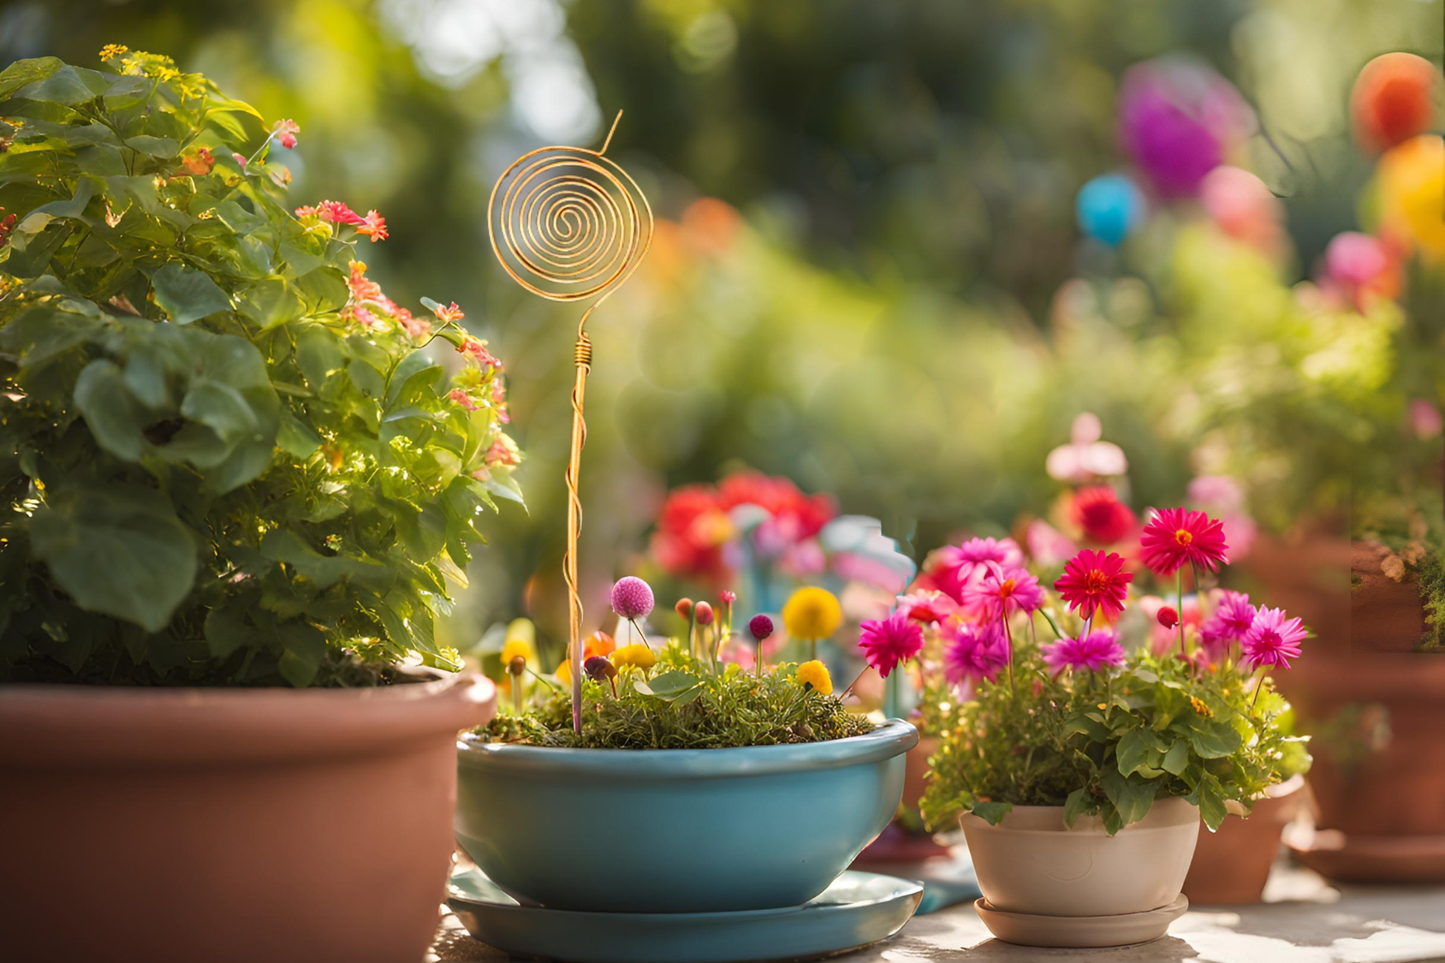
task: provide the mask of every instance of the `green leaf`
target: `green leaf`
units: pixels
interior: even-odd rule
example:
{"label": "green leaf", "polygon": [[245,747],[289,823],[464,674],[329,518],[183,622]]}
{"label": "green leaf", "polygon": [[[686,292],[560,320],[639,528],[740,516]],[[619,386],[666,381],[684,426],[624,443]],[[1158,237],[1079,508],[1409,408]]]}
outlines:
{"label": "green leaf", "polygon": [[292,620],[277,627],[284,650],[278,662],[278,672],[296,688],[306,687],[313,680],[326,652],[326,641],[321,632],[307,623],[297,620]]}
{"label": "green leaf", "polygon": [[1093,805],[1093,798],[1086,787],[1074,790],[1067,797],[1064,808],[1064,822],[1067,827],[1072,827],[1079,816],[1085,814]]}
{"label": "green leaf", "polygon": [[17,227],[17,231],[24,234],[34,234],[43,230],[54,220],[60,218],[81,218],[88,204],[95,192],[95,182],[90,176],[82,176],[77,179],[75,190],[69,200],[54,201],[34,208]]}
{"label": "green leaf", "polygon": [[671,701],[703,684],[703,680],[689,673],[678,670],[674,670],[655,676],[647,682],[651,694],[665,700]]}
{"label": "green leaf", "polygon": [[1161,762],[1161,768],[1174,775],[1181,775],[1188,764],[1188,744],[1183,739],[1176,739],[1173,743]]}
{"label": "green leaf", "polygon": [[1116,771],[1107,770],[1100,780],[1100,787],[1118,812],[1121,826],[1127,826],[1142,819],[1151,808],[1158,784],[1150,781],[1135,781],[1127,778]]}
{"label": "green leaf", "polygon": [[996,826],[1014,808],[1010,802],[974,802],[970,811],[977,816]]}
{"label": "green leaf", "polygon": [[144,154],[164,159],[174,158],[179,152],[179,144],[173,139],[148,135],[138,135],[130,137],[125,140],[125,146]]}
{"label": "green leaf", "polygon": [[261,553],[266,559],[290,565],[298,575],[311,581],[322,590],[344,580],[359,579],[379,582],[389,576],[389,570],[379,563],[336,555],[326,556],[305,544],[295,531],[283,528],[270,531],[262,538]]}
{"label": "green leaf", "polygon": [[1157,757],[1161,750],[1159,738],[1150,730],[1137,728],[1127,731],[1119,741],[1116,752],[1118,772],[1126,776],[1146,766],[1156,767]]}
{"label": "green leaf", "polygon": [[125,461],[138,462],[145,447],[144,419],[126,386],[122,370],[110,360],[98,359],[89,363],[77,379],[74,397],[76,405],[95,439],[102,449]]}
{"label": "green leaf", "polygon": [[64,65],[44,78],[15,91],[15,97],[47,103],[74,106],[86,103],[104,94],[111,84],[108,76],[98,71]]}
{"label": "green leaf", "polygon": [[0,98],[7,98],[15,91],[29,84],[41,82],[52,75],[66,65],[57,57],[42,57],[17,60],[0,72]]}
{"label": "green leaf", "polygon": [[321,438],[311,427],[298,419],[283,406],[277,431],[276,444],[291,455],[302,460],[309,458],[321,446]]}
{"label": "green leaf", "polygon": [[160,632],[192,588],[197,568],[196,549],[190,531],[181,523],[165,494],[151,490],[114,484],[103,487],[73,487],[56,490],[30,521],[30,538],[36,554],[46,563],[57,582],[82,608],[130,621],[151,632]]}
{"label": "green leaf", "polygon": [[1242,744],[1241,736],[1230,726],[1208,723],[1196,717],[1190,720],[1189,739],[1196,753],[1205,759],[1224,758],[1234,753]]}
{"label": "green leaf", "polygon": [[212,608],[205,618],[203,630],[211,657],[225,659],[242,646],[255,643],[259,634],[257,629],[246,624],[246,614],[255,601],[251,597],[233,597],[224,604]]}
{"label": "green leaf", "polygon": [[152,276],[156,302],[167,312],[173,323],[184,325],[219,312],[232,310],[230,301],[223,290],[204,272],[186,267],[178,262],[169,262]]}
{"label": "green leaf", "polygon": [[327,381],[332,373],[344,367],[347,362],[346,344],[340,337],[320,324],[308,324],[301,327],[296,338],[296,363],[312,388],[319,390]]}

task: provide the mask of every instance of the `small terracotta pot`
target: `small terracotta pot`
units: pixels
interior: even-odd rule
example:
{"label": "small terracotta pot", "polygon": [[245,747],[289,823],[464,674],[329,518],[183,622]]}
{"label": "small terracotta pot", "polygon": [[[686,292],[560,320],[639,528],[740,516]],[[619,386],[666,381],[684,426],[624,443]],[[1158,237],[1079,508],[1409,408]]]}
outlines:
{"label": "small terracotta pot", "polygon": [[930,770],[929,760],[939,747],[941,740],[939,736],[922,736],[917,746],[909,750],[905,757],[904,785],[901,805],[916,811],[927,786],[926,778]]}
{"label": "small terracotta pot", "polygon": [[1420,587],[1413,577],[1404,577],[1397,581],[1385,574],[1383,564],[1392,555],[1387,548],[1376,543],[1356,542],[1352,544],[1350,611],[1350,631],[1353,648],[1381,651],[1410,651],[1420,646],[1428,630]]}
{"label": "small terracotta pot", "polygon": [[35,685],[0,687],[0,853],[0,926],[8,954],[16,960],[115,960],[297,963],[419,960],[434,935],[451,852],[457,730],[486,721],[495,710],[495,688],[479,676],[451,676],[429,682],[350,690],[131,688]]}
{"label": "small terracotta pot", "polygon": [[1298,775],[1269,789],[1267,797],[1255,801],[1248,818],[1240,818],[1234,804],[1228,804],[1234,813],[1212,834],[1201,822],[1198,833],[1198,842],[1182,889],[1192,904],[1228,905],[1259,902],[1278,851],[1283,830],[1297,815],[1303,802],[1304,778]]}
{"label": "small terracotta pot", "polygon": [[1146,912],[1171,904],[1180,894],[1198,836],[1199,810],[1181,798],[1157,800],[1145,818],[1110,837],[1097,817],[1080,817],[1072,828],[1065,827],[1062,806],[1016,806],[996,827],[970,813],[960,819],[983,895],[992,907],[1008,912],[1071,917],[1094,917]]}

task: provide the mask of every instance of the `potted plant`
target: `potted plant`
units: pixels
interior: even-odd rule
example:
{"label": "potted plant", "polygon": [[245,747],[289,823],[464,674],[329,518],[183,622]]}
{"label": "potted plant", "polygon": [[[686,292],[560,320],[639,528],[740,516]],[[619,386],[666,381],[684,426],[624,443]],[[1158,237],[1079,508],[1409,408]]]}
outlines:
{"label": "potted plant", "polygon": [[[1288,707],[1262,672],[1297,656],[1304,629],[1278,609],[1255,608],[1242,596],[1221,603],[1193,630],[1172,606],[1157,605],[1151,620],[1125,608],[1134,576],[1119,554],[1086,549],[1067,562],[1052,599],[1022,565],[987,560],[966,597],[975,613],[950,625],[949,657],[972,677],[975,687],[936,754],[921,808],[934,829],[960,819],[984,896],[978,906],[986,924],[1000,939],[1036,945],[1087,946],[1121,945],[1159,937],[1188,904],[1180,894],[1203,818],[1208,831],[1219,829],[1232,802],[1245,811],[1303,750],[1277,723]],[[1217,571],[1227,551],[1220,524],[1200,512],[1172,509],[1155,513],[1141,533],[1140,560],[1163,581],[1174,581],[1181,597],[1184,567],[1202,573]],[[1129,653],[1120,642],[1142,631],[1151,637]]]}
{"label": "potted plant", "polygon": [[[483,343],[461,332],[454,303],[417,317],[385,296],[356,255],[357,240],[386,238],[385,219],[330,200],[299,208],[284,198],[289,175],[271,149],[295,144],[298,125],[286,119],[266,127],[255,110],[160,56],[107,45],[98,71],[45,58],[15,62],[0,77],[0,376],[6,401],[0,424],[0,725],[4,730],[0,886],[7,894],[8,946],[22,958],[53,958],[58,940],[73,957],[167,960],[417,959],[433,936],[450,851],[455,731],[491,716],[496,691],[433,639],[433,618],[461,573],[493,496],[517,498],[499,367]],[[424,347],[439,336],[462,352],[451,374]]]}
{"label": "potted plant", "polygon": [[894,815],[902,790],[903,754],[918,741],[914,727],[897,719],[878,724],[846,710],[822,661],[766,665],[761,644],[774,633],[769,616],[755,616],[747,626],[757,653],[751,669],[718,657],[732,633],[728,601],[717,611],[707,601],[679,606],[689,625],[685,637],[654,645],[639,624],[653,609],[653,593],[644,581],[630,576],[615,585],[611,603],[635,641],[587,656],[579,725],[575,724],[569,688],[528,672],[526,651],[503,652],[519,695],[518,706],[462,737],[459,748],[456,839],[494,883],[518,897],[558,910],[668,914],[739,911],[800,906],[823,892]]}

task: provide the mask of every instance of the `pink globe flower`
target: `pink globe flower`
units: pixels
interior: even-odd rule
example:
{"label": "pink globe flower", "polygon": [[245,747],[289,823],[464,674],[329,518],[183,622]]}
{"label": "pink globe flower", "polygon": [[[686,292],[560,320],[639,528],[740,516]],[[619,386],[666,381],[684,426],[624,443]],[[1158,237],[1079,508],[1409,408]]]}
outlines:
{"label": "pink globe flower", "polygon": [[1033,612],[1043,605],[1043,592],[1036,577],[1023,568],[1005,568],[989,561],[987,572],[977,586],[968,586],[965,591],[965,603],[976,605],[985,619],[996,619],[1008,617],[1020,612]]}
{"label": "pink globe flower", "polygon": [[862,621],[859,644],[868,663],[885,679],[901,662],[914,657],[920,652],[924,644],[923,630],[919,623],[909,619],[903,612],[895,611],[885,619]]}
{"label": "pink globe flower", "polygon": [[1064,573],[1053,586],[1064,601],[1084,619],[1092,618],[1097,610],[1107,619],[1117,619],[1122,613],[1133,575],[1123,570],[1124,559],[1119,554],[1093,550],[1083,550],[1066,563]]}
{"label": "pink globe flower", "polygon": [[774,631],[774,624],[771,618],[764,614],[759,614],[752,617],[748,624],[749,631],[755,640],[760,642],[770,637]]}
{"label": "pink globe flower", "polygon": [[1221,563],[1227,563],[1228,546],[1224,537],[1222,523],[1199,511],[1193,511],[1182,508],[1171,508],[1157,512],[1143,530],[1140,544],[1144,565],[1159,576],[1170,576],[1187,563],[1216,572]]}
{"label": "pink globe flower", "polygon": [[1168,196],[1191,196],[1197,193],[1205,176],[1222,162],[1227,151],[1255,128],[1254,115],[1233,86],[1204,63],[1184,58],[1164,57],[1135,65],[1126,73],[1121,87],[1119,107],[1119,134],[1123,146],[1158,192]]}
{"label": "pink globe flower", "polygon": [[709,602],[701,601],[696,604],[694,611],[694,616],[698,625],[703,626],[710,625],[714,619],[714,611]]}
{"label": "pink globe flower", "polygon": [[627,576],[617,581],[612,588],[610,599],[612,608],[620,617],[630,620],[642,618],[651,612],[655,604],[654,594],[650,586],[643,580],[634,576]]}
{"label": "pink globe flower", "polygon": [[953,629],[944,647],[943,653],[945,676],[950,684],[959,685],[966,681],[975,682],[981,679],[993,682],[1008,663],[1009,656],[1007,641],[996,622],[983,625],[963,624]]}
{"label": "pink globe flower", "polygon": [[1257,612],[1250,628],[1241,641],[1243,663],[1252,671],[1260,667],[1277,667],[1289,668],[1289,660],[1301,656],[1300,642],[1308,636],[1300,618],[1287,619],[1284,611],[1278,608],[1272,609],[1261,607]]}
{"label": "pink globe flower", "polygon": [[1104,668],[1122,666],[1125,656],[1124,651],[1112,631],[1097,631],[1078,639],[1063,639],[1042,648],[1043,659],[1053,675],[1057,676],[1065,670],[1097,672]]}

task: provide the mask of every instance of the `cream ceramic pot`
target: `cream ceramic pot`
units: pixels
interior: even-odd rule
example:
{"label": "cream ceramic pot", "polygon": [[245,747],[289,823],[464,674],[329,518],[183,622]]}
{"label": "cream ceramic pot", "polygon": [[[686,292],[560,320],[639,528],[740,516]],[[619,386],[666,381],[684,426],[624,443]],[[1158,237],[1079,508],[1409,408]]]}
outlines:
{"label": "cream ceramic pot", "polygon": [[1007,911],[1055,916],[1106,916],[1148,911],[1169,904],[1179,896],[1198,838],[1199,816],[1197,808],[1180,798],[1157,800],[1145,818],[1110,837],[1097,817],[1079,817],[1072,828],[1065,827],[1062,806],[1016,806],[996,827],[969,813],[960,818],[983,895],[992,906]]}

